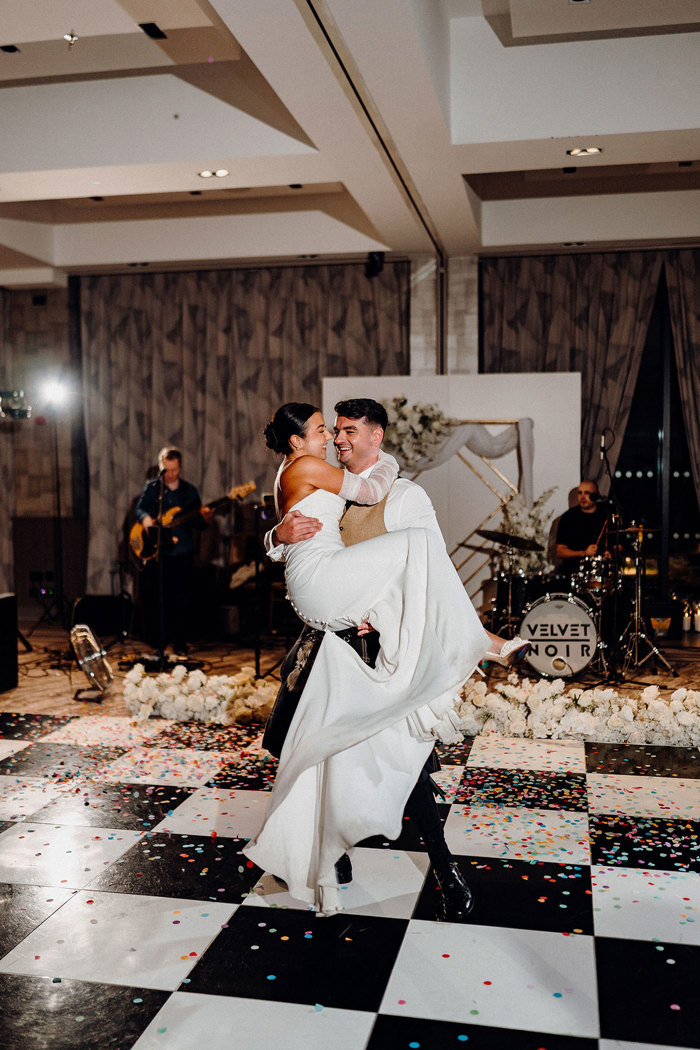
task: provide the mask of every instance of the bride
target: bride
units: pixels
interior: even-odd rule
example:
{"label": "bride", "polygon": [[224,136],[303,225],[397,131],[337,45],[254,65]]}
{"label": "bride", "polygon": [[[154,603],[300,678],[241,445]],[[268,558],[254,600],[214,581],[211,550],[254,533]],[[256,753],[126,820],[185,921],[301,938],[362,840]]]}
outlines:
{"label": "bride", "polygon": [[[282,406],[264,430],[268,447],[284,456],[275,484],[276,507],[280,518],[294,507],[321,520],[323,528],[310,539],[287,546],[285,554],[288,595],[300,618],[325,634],[285,740],[267,819],[256,840],[243,851],[256,864],[284,880],[293,896],[326,913],[339,909],[334,863],[361,839],[377,834],[398,838],[405,803],[437,738],[451,742],[462,738],[454,706],[460,689],[490,647],[498,653],[504,642],[485,631],[439,537],[432,530],[412,528],[387,533],[346,548],[338,526],[347,501],[375,504],[385,497],[399,472],[396,460],[382,452],[368,479],[326,463],[326,446],[331,437],[320,412],[313,405],[293,403]],[[368,623],[380,634],[380,654],[373,669],[332,632]]]}

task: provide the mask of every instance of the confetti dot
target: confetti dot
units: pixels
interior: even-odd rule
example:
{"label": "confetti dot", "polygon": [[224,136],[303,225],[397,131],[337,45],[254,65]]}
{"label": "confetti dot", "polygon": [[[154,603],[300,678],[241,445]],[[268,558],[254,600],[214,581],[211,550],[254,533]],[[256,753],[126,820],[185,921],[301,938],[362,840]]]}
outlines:
{"label": "confetti dot", "polygon": [[276,979],[276,975],[267,975],[266,979],[271,981]]}
{"label": "confetti dot", "polygon": [[675,1011],[679,1011],[682,1009],[681,1008],[679,1004],[670,1004],[670,1009]]}

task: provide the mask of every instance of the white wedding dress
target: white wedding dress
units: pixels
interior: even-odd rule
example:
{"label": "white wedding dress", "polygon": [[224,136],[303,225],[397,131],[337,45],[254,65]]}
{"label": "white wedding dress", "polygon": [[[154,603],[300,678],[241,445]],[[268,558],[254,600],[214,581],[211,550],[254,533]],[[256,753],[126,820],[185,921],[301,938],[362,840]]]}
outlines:
{"label": "white wedding dress", "polygon": [[[489,648],[489,639],[438,535],[427,529],[408,529],[387,533],[347,548],[343,546],[338,525],[346,502],[333,493],[317,489],[293,507],[321,520],[324,526],[313,538],[286,547],[286,575],[289,597],[303,621],[326,632],[286,738],[265,824],[244,853],[263,869],[285,880],[292,895],[326,914],[339,908],[334,862],[358,841],[379,833],[391,839],[399,836],[405,803],[437,738],[456,740],[454,706],[459,690]],[[347,643],[331,632],[359,624],[366,618],[380,633],[381,649],[375,669],[366,665]]]}

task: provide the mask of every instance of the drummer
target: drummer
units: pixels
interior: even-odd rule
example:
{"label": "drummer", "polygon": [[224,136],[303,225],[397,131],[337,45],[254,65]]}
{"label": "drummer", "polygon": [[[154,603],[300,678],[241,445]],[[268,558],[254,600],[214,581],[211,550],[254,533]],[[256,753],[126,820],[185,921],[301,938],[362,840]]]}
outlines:
{"label": "drummer", "polygon": [[558,521],[555,555],[558,562],[567,564],[565,569],[575,571],[582,558],[600,555],[610,558],[612,554],[608,548],[608,530],[607,526],[610,514],[608,501],[602,502],[596,481],[582,480],[577,489],[577,506],[566,511]]}

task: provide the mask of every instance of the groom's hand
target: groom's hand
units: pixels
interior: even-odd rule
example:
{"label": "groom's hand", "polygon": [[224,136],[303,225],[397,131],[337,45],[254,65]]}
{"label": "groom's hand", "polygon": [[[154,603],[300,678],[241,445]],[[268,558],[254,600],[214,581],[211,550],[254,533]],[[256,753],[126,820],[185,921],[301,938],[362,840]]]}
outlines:
{"label": "groom's hand", "polygon": [[296,510],[290,510],[273,531],[273,539],[275,547],[281,544],[293,544],[311,538],[322,528],[322,522],[318,519],[307,516]]}

